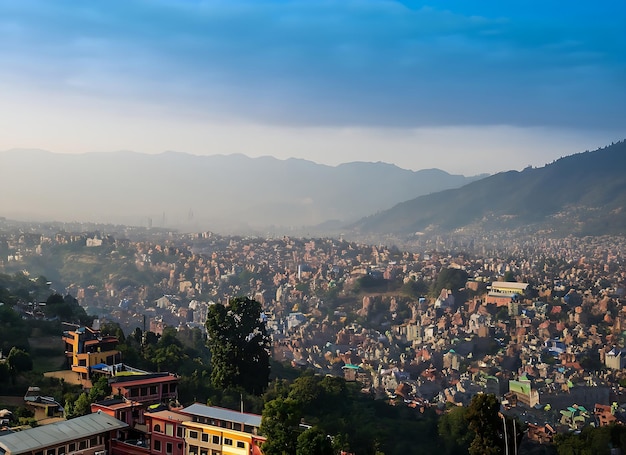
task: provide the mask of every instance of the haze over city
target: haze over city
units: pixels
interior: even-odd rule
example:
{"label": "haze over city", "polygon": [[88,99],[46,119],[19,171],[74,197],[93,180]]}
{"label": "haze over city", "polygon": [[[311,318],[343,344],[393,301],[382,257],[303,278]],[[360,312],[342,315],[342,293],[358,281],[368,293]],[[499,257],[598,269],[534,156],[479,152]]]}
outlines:
{"label": "haze over city", "polygon": [[5,1],[0,4],[0,54],[4,66],[0,76],[0,149],[39,148],[62,154],[131,150],[142,153],[159,153],[169,150],[201,155],[242,153],[248,156],[297,157],[328,165],[357,161],[384,161],[412,170],[435,168],[468,175],[543,165],[562,156],[601,146],[626,137],[626,43],[624,2],[572,3],[525,1],[505,2],[327,1],[98,1],[89,3],[34,1]]}

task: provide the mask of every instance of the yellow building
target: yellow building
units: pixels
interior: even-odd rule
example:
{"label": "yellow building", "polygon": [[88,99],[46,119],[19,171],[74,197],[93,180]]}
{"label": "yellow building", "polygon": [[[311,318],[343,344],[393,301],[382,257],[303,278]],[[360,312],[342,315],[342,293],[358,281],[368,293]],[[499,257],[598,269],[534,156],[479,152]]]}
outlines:
{"label": "yellow building", "polygon": [[92,329],[88,327],[80,327],[73,331],[65,331],[62,338],[65,343],[65,351],[69,366],[71,370],[78,373],[82,379],[87,379],[91,377],[91,368],[96,365],[100,364],[113,365],[121,362],[121,355],[120,351],[116,349],[118,342],[118,338],[113,336],[102,336],[100,331]]}
{"label": "yellow building", "polygon": [[192,417],[191,421],[182,422],[185,428],[184,436],[187,455],[262,455],[260,446],[266,439],[258,434],[258,430],[261,424],[261,415],[244,413],[222,408],[208,406],[196,403],[179,411]]}

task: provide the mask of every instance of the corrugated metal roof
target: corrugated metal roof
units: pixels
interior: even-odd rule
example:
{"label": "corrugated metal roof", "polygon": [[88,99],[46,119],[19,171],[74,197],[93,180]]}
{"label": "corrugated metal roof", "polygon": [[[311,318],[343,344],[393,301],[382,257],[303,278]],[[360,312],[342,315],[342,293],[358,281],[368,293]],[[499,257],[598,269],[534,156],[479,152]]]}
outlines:
{"label": "corrugated metal roof", "polygon": [[104,413],[94,413],[69,420],[25,430],[0,437],[0,454],[20,454],[79,439],[88,437],[110,431],[129,427],[126,423]]}
{"label": "corrugated metal roof", "polygon": [[181,410],[181,412],[203,417],[224,421],[239,423],[255,427],[259,427],[261,424],[261,415],[242,413],[228,409],[208,406],[197,403],[195,403]]}

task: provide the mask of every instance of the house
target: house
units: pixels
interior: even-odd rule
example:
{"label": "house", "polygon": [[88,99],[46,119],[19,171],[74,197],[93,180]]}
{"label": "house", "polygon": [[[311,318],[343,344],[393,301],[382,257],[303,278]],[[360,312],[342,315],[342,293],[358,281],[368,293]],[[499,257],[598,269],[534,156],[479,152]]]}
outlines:
{"label": "house", "polygon": [[525,296],[529,283],[511,282],[493,282],[489,288],[489,291],[485,300],[485,304],[496,304],[497,307],[507,307],[512,300],[518,300]]}
{"label": "house", "polygon": [[626,349],[619,349],[615,347],[605,354],[605,364],[607,368],[618,370],[623,369],[626,365]]}
{"label": "house", "polygon": [[539,404],[539,394],[537,390],[533,388],[531,381],[526,378],[527,377],[522,376],[517,380],[509,380],[509,390],[516,395],[517,403],[522,403],[528,407],[531,408]]}
{"label": "house", "polygon": [[181,422],[185,429],[186,453],[190,455],[211,455],[217,453],[224,455],[262,455],[261,446],[266,439],[259,435],[258,431],[261,424],[261,416],[196,403],[181,410],[181,413],[191,416],[193,420]]}
{"label": "house", "polygon": [[65,352],[71,370],[78,373],[81,379],[91,379],[92,367],[103,364],[110,365],[121,362],[121,355],[120,351],[116,349],[118,342],[118,338],[113,336],[102,336],[99,330],[95,330],[88,327],[80,327],[73,331],[64,331],[62,338],[65,343]]}
{"label": "house", "polygon": [[40,387],[29,387],[25,396],[24,397],[26,408],[30,409],[34,414],[34,418],[39,424],[50,423],[56,419],[64,419],[64,409],[61,404],[57,402],[52,397],[40,396]]}
{"label": "house", "polygon": [[615,413],[615,408],[612,406],[596,403],[594,407],[594,414],[598,423],[598,426],[607,426],[616,422],[617,420]]}
{"label": "house", "polygon": [[9,455],[26,454],[30,455],[43,454],[66,454],[81,453],[93,455],[105,455],[110,448],[112,439],[116,438],[119,431],[127,427],[125,423],[103,413],[94,413],[68,420],[41,426],[0,436],[0,455]]}
{"label": "house", "polygon": [[174,374],[166,372],[160,373],[152,373],[146,372],[142,373],[132,372],[117,372],[116,375],[109,379],[109,384],[112,388],[113,394],[120,396],[127,400],[137,401],[145,405],[159,403],[166,403],[170,401],[177,401],[178,397],[178,390],[177,390],[179,378]]}
{"label": "house", "polygon": [[100,412],[105,413],[129,425],[129,427],[134,428],[138,424],[144,424],[143,413],[143,404],[137,401],[128,400],[121,398],[112,398],[99,401],[91,404],[91,412],[93,413]]}

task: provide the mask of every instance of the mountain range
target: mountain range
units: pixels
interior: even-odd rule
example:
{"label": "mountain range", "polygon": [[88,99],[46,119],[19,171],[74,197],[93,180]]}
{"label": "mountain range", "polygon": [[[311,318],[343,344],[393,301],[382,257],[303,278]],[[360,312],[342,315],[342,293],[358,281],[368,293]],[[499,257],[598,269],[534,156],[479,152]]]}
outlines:
{"label": "mountain range", "polygon": [[400,236],[419,235],[430,232],[452,232],[479,228],[485,232],[507,229],[531,228],[535,230],[562,234],[591,235],[613,234],[626,235],[626,141],[621,141],[600,149],[567,156],[539,168],[527,168],[522,171],[502,172],[468,184],[462,187],[422,196],[400,203],[389,209],[367,217],[351,225],[350,229],[361,234],[388,233]]}
{"label": "mountain range", "polygon": [[298,159],[279,160],[271,157],[251,158],[241,155],[227,155],[199,156],[174,152],[151,155],[125,151],[103,153],[59,154],[46,151],[21,149],[0,152],[0,168],[2,172],[3,197],[0,201],[0,216],[28,221],[77,221],[174,228],[186,231],[210,230],[228,233],[253,233],[256,228],[260,233],[272,226],[278,231],[284,228],[317,226],[317,233],[327,228],[342,226],[415,197],[465,185],[485,176],[466,177],[461,175],[452,175],[437,169],[410,171],[385,163],[354,162],[333,167]]}

